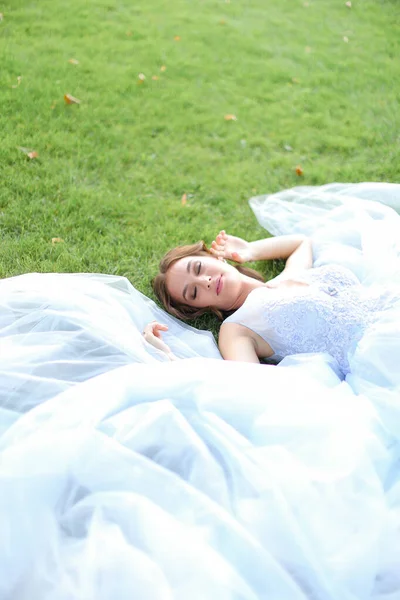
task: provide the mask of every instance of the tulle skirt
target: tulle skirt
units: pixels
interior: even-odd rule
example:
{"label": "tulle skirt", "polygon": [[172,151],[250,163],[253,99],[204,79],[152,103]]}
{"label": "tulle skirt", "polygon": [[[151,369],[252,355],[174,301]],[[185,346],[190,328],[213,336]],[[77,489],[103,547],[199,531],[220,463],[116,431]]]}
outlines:
{"label": "tulle skirt", "polygon": [[[400,596],[400,311],[396,296],[400,270],[399,235],[400,186],[385,184],[334,185],[320,188],[299,188],[249,201],[260,223],[273,234],[303,232],[313,236],[316,265],[335,261],[350,267],[369,289],[387,287],[394,299],[351,352],[351,373],[343,380],[333,359],[323,354],[286,357],[278,367],[222,361],[212,335],[184,325],[165,313],[122,278],[100,275],[31,274],[0,281],[0,600],[184,600],[191,599],[246,600],[345,600],[366,599],[397,600]],[[170,325],[165,340],[182,360],[172,363],[142,339],[143,326],[154,318]]]}

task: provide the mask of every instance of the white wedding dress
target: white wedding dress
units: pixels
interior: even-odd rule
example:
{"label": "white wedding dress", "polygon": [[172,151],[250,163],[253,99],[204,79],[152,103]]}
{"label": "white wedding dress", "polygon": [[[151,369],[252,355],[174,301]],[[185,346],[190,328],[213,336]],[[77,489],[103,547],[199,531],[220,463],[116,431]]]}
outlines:
{"label": "white wedding dress", "polygon": [[[325,353],[288,356],[276,367],[222,361],[211,333],[196,330],[173,319],[122,278],[103,275],[30,274],[0,281],[0,600],[332,600],[400,600],[400,390],[397,385],[400,362],[400,315],[393,309],[363,337],[353,354],[350,371],[344,380],[335,360]],[[249,201],[260,223],[273,234],[304,232],[313,237],[316,266],[335,263],[352,270],[366,287],[400,284],[400,215],[400,184],[336,184],[319,188],[298,188]],[[142,339],[143,326],[154,318],[170,325],[164,339],[182,360],[172,363]]]}

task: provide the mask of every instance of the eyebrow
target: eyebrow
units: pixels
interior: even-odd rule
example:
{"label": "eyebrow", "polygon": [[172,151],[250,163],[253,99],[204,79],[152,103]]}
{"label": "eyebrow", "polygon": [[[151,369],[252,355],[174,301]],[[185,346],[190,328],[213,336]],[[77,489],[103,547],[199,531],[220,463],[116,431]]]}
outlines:
{"label": "eyebrow", "polygon": [[[187,283],[184,287],[183,292],[183,297],[186,301],[186,295],[188,287]],[[190,269],[192,261],[190,259],[187,264],[187,272],[190,273]]]}

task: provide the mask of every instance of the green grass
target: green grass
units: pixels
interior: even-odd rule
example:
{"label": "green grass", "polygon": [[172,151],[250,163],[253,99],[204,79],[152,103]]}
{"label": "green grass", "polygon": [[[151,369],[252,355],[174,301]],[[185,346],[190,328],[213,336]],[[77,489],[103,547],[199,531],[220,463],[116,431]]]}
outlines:
{"label": "green grass", "polygon": [[[4,17],[0,24],[0,171],[0,277],[31,271],[74,271],[114,273],[127,276],[138,289],[151,296],[150,279],[156,272],[159,258],[169,247],[203,238],[210,242],[220,228],[253,240],[263,235],[246,202],[250,196],[302,184],[316,185],[334,181],[398,181],[400,172],[400,5],[398,0],[353,0],[351,9],[341,0],[286,0],[125,0],[7,0],[0,5]],[[65,92],[80,98],[82,104],[66,106],[63,99]],[[40,158],[30,160],[18,147],[36,150]],[[302,179],[294,173],[297,163],[305,170]],[[53,246],[51,238],[60,236],[65,242]],[[225,114],[237,115],[237,121],[224,121]],[[143,84],[138,85],[138,73],[147,75]],[[189,196],[186,206],[180,202],[183,192]],[[72,58],[79,60],[78,66],[67,62]]]}

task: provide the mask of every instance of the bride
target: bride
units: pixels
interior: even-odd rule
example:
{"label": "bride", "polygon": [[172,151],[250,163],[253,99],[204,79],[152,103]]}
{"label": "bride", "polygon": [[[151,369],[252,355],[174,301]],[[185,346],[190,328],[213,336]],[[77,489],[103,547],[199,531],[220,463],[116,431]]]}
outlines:
{"label": "bride", "polygon": [[[156,294],[168,312],[181,319],[197,317],[209,310],[217,315],[221,319],[235,312],[245,304],[251,292],[259,288],[301,288],[306,285],[304,281],[288,278],[292,275],[312,266],[312,254],[311,241],[304,236],[296,235],[282,236],[249,243],[240,238],[228,235],[221,230],[209,251],[203,242],[174,249],[167,253],[160,263],[160,272],[156,277],[153,284]],[[220,349],[224,358],[249,362],[258,362],[258,358],[269,358],[275,353],[263,337],[242,324],[233,324],[236,319],[230,318],[223,323],[220,333]],[[276,258],[287,258],[286,265],[279,284],[276,280],[265,284],[261,275],[252,269],[236,268],[226,263],[226,259],[242,262],[271,259]],[[151,343],[164,350],[170,358],[175,359],[169,349],[160,342],[159,333],[166,328],[157,322],[145,327],[145,338]]]}
{"label": "bride", "polygon": [[[134,597],[143,600],[180,600],[184,598],[217,598],[225,600],[310,600],[383,600],[400,595],[400,500],[399,305],[396,293],[400,280],[399,216],[400,186],[387,184],[332,185],[319,188],[299,188],[250,201],[258,220],[274,236],[290,236],[287,271],[267,286],[257,280],[232,279],[244,300],[224,322],[223,328],[249,328],[258,363],[257,335],[282,359],[277,367],[222,360],[211,334],[178,321],[132,287],[125,278],[101,275],[33,274],[0,280],[0,598],[24,600],[123,600]],[[207,294],[209,276],[221,295],[232,267],[218,258],[246,258],[223,233],[206,259],[218,266],[217,279],[190,257],[170,289],[172,302],[195,295],[194,285]],[[316,351],[289,355],[277,342],[285,342],[287,330],[266,329],[267,317],[254,321],[250,302],[265,307],[265,316],[296,315],[298,331],[305,332],[307,319],[318,328]],[[161,334],[172,355],[182,360],[172,362],[142,336],[143,328],[152,320],[169,328]],[[309,238],[313,248],[313,269],[306,262],[291,271],[291,257],[309,254]],[[332,345],[335,330],[343,335],[348,368]],[[350,304],[360,330],[344,324]],[[346,310],[325,311],[343,301]],[[297,343],[291,330],[290,345]]]}
{"label": "bride", "polygon": [[[182,319],[197,317],[209,310],[224,320],[219,333],[219,348],[224,359],[258,363],[259,359],[272,358],[277,361],[286,356],[302,353],[325,352],[335,358],[343,375],[349,374],[351,358],[358,344],[362,345],[372,331],[383,321],[390,319],[396,324],[400,303],[400,281],[391,279],[385,287],[372,288],[361,284],[356,275],[346,266],[330,264],[313,268],[312,239],[303,235],[284,235],[248,243],[221,230],[209,251],[203,242],[173,249],[161,260],[160,271],[153,283],[155,292],[167,311]],[[226,263],[226,259],[242,262],[286,258],[285,269],[276,279],[265,283],[260,274],[251,269],[236,268]],[[161,331],[168,331],[164,324],[154,322],[147,325],[144,330],[145,339],[165,353],[171,361],[177,359],[161,337]],[[396,367],[390,377],[390,383],[400,383],[400,377]],[[396,333],[400,339],[400,331],[395,327]]]}

